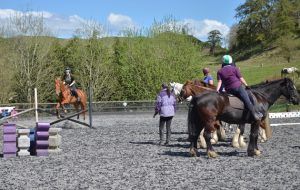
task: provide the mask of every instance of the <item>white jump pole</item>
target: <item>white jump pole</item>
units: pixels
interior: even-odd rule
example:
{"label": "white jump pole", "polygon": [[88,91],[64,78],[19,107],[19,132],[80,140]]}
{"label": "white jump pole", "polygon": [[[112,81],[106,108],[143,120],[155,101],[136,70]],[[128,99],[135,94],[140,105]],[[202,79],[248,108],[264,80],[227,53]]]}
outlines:
{"label": "white jump pole", "polygon": [[36,123],[38,123],[38,106],[37,93],[37,88],[34,88],[34,92],[35,102],[35,109]]}

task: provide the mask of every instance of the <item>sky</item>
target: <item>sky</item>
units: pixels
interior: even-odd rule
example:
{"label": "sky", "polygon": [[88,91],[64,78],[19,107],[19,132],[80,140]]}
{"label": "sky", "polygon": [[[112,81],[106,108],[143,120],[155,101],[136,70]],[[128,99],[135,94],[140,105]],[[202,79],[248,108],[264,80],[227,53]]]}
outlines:
{"label": "sky", "polygon": [[163,21],[164,18],[170,17],[174,18],[177,22],[188,26],[190,34],[201,40],[206,41],[208,32],[216,29],[220,31],[224,37],[227,35],[231,26],[237,22],[235,18],[235,10],[239,5],[243,4],[246,0],[0,0],[0,26],[12,16],[16,14],[21,15],[25,12],[32,11],[33,14],[43,15],[45,24],[53,33],[56,37],[65,38],[69,38],[73,36],[76,29],[82,27],[84,23],[91,21],[99,23],[107,29],[109,35],[117,35],[122,29],[127,28],[137,29],[148,28],[156,21]]}

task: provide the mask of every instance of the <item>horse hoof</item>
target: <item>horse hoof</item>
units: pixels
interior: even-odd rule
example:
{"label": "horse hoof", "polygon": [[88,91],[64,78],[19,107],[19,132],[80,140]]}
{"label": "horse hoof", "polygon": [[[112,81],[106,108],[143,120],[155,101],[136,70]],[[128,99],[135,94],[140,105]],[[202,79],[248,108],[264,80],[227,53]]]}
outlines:
{"label": "horse hoof", "polygon": [[260,151],[256,149],[255,149],[251,151],[248,151],[248,156],[252,156],[250,157],[256,156],[260,156],[261,155],[261,151]]}
{"label": "horse hoof", "polygon": [[194,148],[189,150],[191,151],[189,152],[191,157],[197,157],[197,153],[195,149]]}
{"label": "horse hoof", "polygon": [[238,142],[232,142],[232,146],[235,148],[240,148],[240,146]]}
{"label": "horse hoof", "polygon": [[255,148],[254,153],[256,156],[260,156],[261,155],[261,151],[257,149],[256,150]]}
{"label": "horse hoof", "polygon": [[218,142],[216,140],[212,138],[211,140],[211,144],[216,144]]}
{"label": "horse hoof", "polygon": [[209,158],[217,158],[218,156],[218,154],[214,151],[208,151],[207,154]]}
{"label": "horse hoof", "polygon": [[244,143],[239,143],[240,148],[245,148],[247,145]]}

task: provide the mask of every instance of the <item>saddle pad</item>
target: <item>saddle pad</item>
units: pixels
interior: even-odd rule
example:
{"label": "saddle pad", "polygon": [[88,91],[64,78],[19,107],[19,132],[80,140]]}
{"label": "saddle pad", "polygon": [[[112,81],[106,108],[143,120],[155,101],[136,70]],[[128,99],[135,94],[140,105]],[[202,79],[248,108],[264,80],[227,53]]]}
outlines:
{"label": "saddle pad", "polygon": [[230,105],[232,108],[240,109],[244,109],[244,104],[240,99],[235,96],[228,96]]}

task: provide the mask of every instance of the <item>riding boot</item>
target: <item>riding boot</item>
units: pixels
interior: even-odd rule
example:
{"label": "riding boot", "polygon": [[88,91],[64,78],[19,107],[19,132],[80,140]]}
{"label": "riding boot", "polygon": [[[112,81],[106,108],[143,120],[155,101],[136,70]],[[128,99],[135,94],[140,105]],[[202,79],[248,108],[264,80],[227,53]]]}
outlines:
{"label": "riding boot", "polygon": [[79,103],[81,99],[80,98],[78,95],[77,91],[75,89],[74,91],[74,95]]}
{"label": "riding boot", "polygon": [[263,114],[262,113],[257,111],[257,113],[254,109],[253,107],[250,111],[252,115],[255,120],[256,121],[260,120],[263,116]]}

